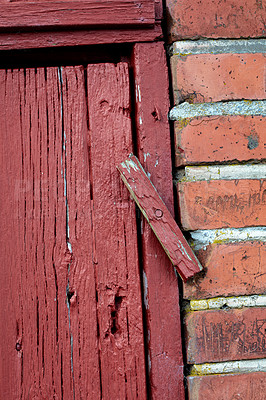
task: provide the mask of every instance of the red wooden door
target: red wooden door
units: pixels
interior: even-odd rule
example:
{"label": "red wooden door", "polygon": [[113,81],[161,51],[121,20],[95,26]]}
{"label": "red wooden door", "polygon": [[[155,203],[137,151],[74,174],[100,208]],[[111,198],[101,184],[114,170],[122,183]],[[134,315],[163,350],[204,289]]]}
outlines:
{"label": "red wooden door", "polygon": [[1,243],[1,287],[2,293],[0,321],[1,385],[1,398],[9,400],[26,399],[146,399],[146,389],[143,329],[135,209],[115,167],[132,151],[129,76],[127,63],[113,63],[74,67],[0,70],[1,180],[1,196],[0,211],[2,224]]}

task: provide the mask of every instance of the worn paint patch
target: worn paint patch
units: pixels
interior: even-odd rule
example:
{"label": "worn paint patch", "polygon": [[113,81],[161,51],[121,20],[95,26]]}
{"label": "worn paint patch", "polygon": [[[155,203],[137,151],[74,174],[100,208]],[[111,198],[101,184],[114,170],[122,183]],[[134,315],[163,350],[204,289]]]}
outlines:
{"label": "worn paint patch", "polygon": [[222,374],[238,373],[257,372],[266,372],[266,359],[257,359],[253,360],[245,360],[225,362],[211,363],[197,364],[193,365],[191,371],[191,375],[199,375]]}
{"label": "worn paint patch", "polygon": [[191,104],[187,102],[184,102],[172,108],[169,114],[169,120],[179,120],[198,117],[203,116],[211,116],[234,115],[266,115],[266,100],[239,100],[241,101],[217,102],[203,103],[199,103]]}
{"label": "worn paint patch", "polygon": [[235,53],[241,54],[246,53],[261,53],[266,51],[266,39],[232,40],[221,40],[208,40],[186,41],[178,41],[174,43],[169,47],[169,51],[170,55],[176,55],[183,56],[191,54],[206,54],[210,53],[212,54]]}

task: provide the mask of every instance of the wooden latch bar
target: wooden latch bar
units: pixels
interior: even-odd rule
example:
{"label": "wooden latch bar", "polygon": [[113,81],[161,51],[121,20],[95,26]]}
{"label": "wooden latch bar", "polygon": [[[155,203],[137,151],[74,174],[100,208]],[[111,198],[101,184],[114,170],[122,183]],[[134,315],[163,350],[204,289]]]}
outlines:
{"label": "wooden latch bar", "polygon": [[117,167],[126,186],[161,244],[169,258],[184,282],[202,270],[202,266],[198,260],[166,206],[160,197],[156,189],[151,182],[136,156],[132,155]]}

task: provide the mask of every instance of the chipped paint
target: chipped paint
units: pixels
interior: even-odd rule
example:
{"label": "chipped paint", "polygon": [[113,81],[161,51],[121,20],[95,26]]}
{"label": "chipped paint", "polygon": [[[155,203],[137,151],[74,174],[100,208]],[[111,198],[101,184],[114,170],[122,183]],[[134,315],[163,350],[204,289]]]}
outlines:
{"label": "chipped paint", "polygon": [[266,307],[266,295],[252,295],[250,296],[226,297],[221,297],[213,298],[202,300],[191,300],[189,308],[190,311],[197,311],[214,309],[218,309],[226,307],[231,308],[254,307]]}
{"label": "chipped paint", "polygon": [[225,362],[212,363],[198,364],[193,365],[191,369],[191,375],[199,375],[222,374],[236,373],[259,372],[266,372],[266,359],[256,359],[252,360],[245,360]]}
{"label": "chipped paint", "polygon": [[193,249],[196,250],[203,248],[212,243],[238,242],[245,241],[259,241],[266,242],[266,227],[261,226],[261,227],[234,228],[228,228],[208,230],[198,230],[190,232],[193,243]]}
{"label": "chipped paint", "polygon": [[261,163],[259,164],[231,165],[222,165],[200,166],[188,166],[179,172],[177,174],[176,178],[180,181],[189,181],[218,180],[253,179],[266,179],[266,164]]}
{"label": "chipped paint", "polygon": [[149,308],[148,299],[148,283],[146,274],[144,270],[143,271],[143,299],[146,310],[147,309]]}
{"label": "chipped paint", "polygon": [[136,100],[137,102],[141,102],[141,94],[140,87],[137,83],[136,88]]}
{"label": "chipped paint", "polygon": [[126,161],[121,163],[121,166],[124,168],[130,173],[130,168],[134,169],[136,171],[140,170],[139,169],[137,165],[138,164],[135,164],[132,160],[128,159]]}
{"label": "chipped paint", "polygon": [[258,39],[226,40],[221,39],[219,40],[215,40],[179,41],[174,43],[169,47],[169,51],[171,55],[185,56],[191,54],[217,54],[232,53],[236,54],[251,53],[264,53],[266,50],[266,39]]}
{"label": "chipped paint", "polygon": [[257,101],[257,100],[242,100],[238,101],[220,102],[203,103],[199,103],[191,104],[187,102],[184,102],[172,108],[169,114],[169,120],[180,120],[204,116],[212,116],[235,115],[259,115],[266,116],[266,100]]}
{"label": "chipped paint", "polygon": [[151,156],[149,152],[143,154],[144,158],[144,162],[146,162],[147,158]]}

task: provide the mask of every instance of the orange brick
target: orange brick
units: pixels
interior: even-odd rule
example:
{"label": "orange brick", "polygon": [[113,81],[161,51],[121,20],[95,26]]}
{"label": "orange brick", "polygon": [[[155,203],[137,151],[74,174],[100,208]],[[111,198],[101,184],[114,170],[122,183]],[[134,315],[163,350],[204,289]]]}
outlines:
{"label": "orange brick", "polygon": [[188,384],[189,399],[192,400],[215,400],[213,399],[222,400],[266,400],[266,372],[254,372],[256,373],[237,374],[202,376],[192,376],[187,378]]}
{"label": "orange brick", "polygon": [[183,285],[183,295],[185,299],[200,299],[221,296],[232,296],[256,294],[262,294],[266,292],[266,281],[265,277],[266,267],[266,243],[260,242],[242,242],[238,243],[216,244],[208,245],[206,248],[196,252],[198,258],[206,272],[203,277],[197,277],[193,280]]}
{"label": "orange brick", "polygon": [[166,0],[168,19],[169,34],[170,40],[174,40],[184,38],[197,38],[201,37],[218,38],[257,37],[265,36],[265,5],[262,0],[225,0],[222,2],[215,0],[203,0],[199,1],[183,0],[178,1],[174,0]]}
{"label": "orange brick", "polygon": [[179,205],[181,222],[183,229],[187,230],[206,229],[212,229],[226,227],[241,227],[266,225],[266,180],[239,179],[241,180],[214,180],[210,181],[178,182],[177,187],[179,198]]}
{"label": "orange brick", "polygon": [[197,311],[189,313],[185,319],[186,335],[187,357],[188,363],[193,364],[198,364],[208,362],[213,362],[234,360],[264,358],[266,355],[266,308],[261,307],[253,308],[234,309],[226,310]]}
{"label": "orange brick", "polygon": [[172,56],[173,87],[177,103],[187,100],[194,102],[213,102],[225,100],[244,99],[265,99],[265,54],[197,54],[199,55],[177,56]]}
{"label": "orange brick", "polygon": [[176,121],[175,126],[176,160],[176,166],[212,162],[259,160],[266,158],[266,119],[261,116],[222,116],[220,117],[201,117],[192,119],[186,122],[185,127],[183,122]]}

